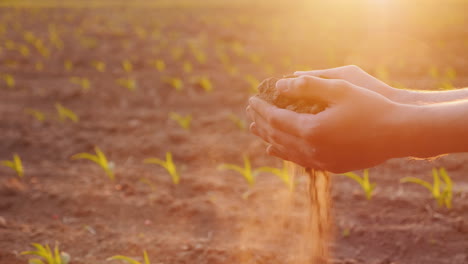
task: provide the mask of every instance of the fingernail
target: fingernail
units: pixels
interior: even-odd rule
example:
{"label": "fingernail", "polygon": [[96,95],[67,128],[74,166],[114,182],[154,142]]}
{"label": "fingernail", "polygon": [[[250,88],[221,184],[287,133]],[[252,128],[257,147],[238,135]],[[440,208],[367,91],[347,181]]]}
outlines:
{"label": "fingernail", "polygon": [[280,80],[276,82],[276,89],[280,92],[284,92],[288,90],[288,84],[289,80],[287,79],[280,79]]}

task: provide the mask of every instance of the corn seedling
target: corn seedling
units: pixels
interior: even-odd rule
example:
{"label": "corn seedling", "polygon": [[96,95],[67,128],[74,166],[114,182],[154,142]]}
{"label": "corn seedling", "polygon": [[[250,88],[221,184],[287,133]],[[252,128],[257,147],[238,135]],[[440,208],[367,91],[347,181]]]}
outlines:
{"label": "corn seedling", "polygon": [[137,89],[137,83],[134,79],[130,79],[120,78],[116,80],[116,83],[121,86],[131,91],[133,91]]}
{"label": "corn seedling", "polygon": [[141,178],[139,181],[144,184],[150,187],[152,191],[156,191],[156,187],[154,183],[148,179],[146,178]]}
{"label": "corn seedling", "polygon": [[28,108],[27,108],[23,111],[27,114],[32,116],[37,120],[41,122],[43,122],[45,119],[46,118],[44,113],[40,111],[34,109]]}
{"label": "corn seedling", "polygon": [[136,260],[132,258],[126,256],[120,255],[113,256],[107,259],[107,261],[118,260],[120,260],[130,264],[151,264],[147,253],[145,249],[143,252],[144,263],[143,261],[143,263]]}
{"label": "corn seedling", "polygon": [[24,174],[24,170],[21,159],[20,158],[17,154],[14,154],[13,159],[14,160],[2,160],[0,164],[3,166],[8,167],[14,170],[18,176],[19,178],[23,178]]}
{"label": "corn seedling", "polygon": [[213,85],[210,80],[206,77],[200,77],[199,79],[198,77],[197,84],[206,92],[211,92],[213,89]]}
{"label": "corn seedling", "polygon": [[374,183],[370,183],[369,178],[369,173],[367,168],[363,172],[363,178],[358,175],[352,172],[341,174],[342,175],[352,179],[357,182],[361,186],[365,193],[366,199],[369,200],[371,199],[375,185]]}
{"label": "corn seedling", "polygon": [[85,159],[92,161],[99,165],[105,171],[107,175],[111,180],[115,180],[114,169],[114,164],[111,162],[109,162],[103,152],[97,147],[95,147],[95,149],[96,155],[95,155],[88,153],[80,153],[76,154],[71,157],[72,160]]}
{"label": "corn seedling", "polygon": [[177,91],[181,91],[183,88],[183,83],[181,79],[177,78],[167,78],[165,82],[167,83]]}
{"label": "corn seedling", "polygon": [[90,88],[90,83],[89,79],[85,78],[75,77],[71,77],[70,80],[71,83],[81,86],[82,90],[84,91],[88,91]]}
{"label": "corn seedling", "polygon": [[100,61],[94,61],[93,60],[92,65],[97,71],[101,72],[105,72],[106,68],[106,66],[104,62]]}
{"label": "corn seedling", "polygon": [[258,87],[260,83],[260,81],[251,75],[246,75],[245,78],[249,85],[249,91],[254,94],[258,93]]}
{"label": "corn seedling", "polygon": [[44,68],[44,66],[42,62],[37,62],[35,65],[35,69],[38,71],[42,71]]}
{"label": "corn seedling", "polygon": [[241,174],[247,182],[250,187],[252,187],[255,181],[256,171],[252,170],[251,163],[248,157],[249,156],[244,155],[243,160],[244,158],[244,167],[239,166],[232,164],[222,164],[218,166],[218,170],[232,170],[237,172]]}
{"label": "corn seedling", "polygon": [[18,49],[19,53],[24,57],[28,57],[30,56],[30,52],[29,48],[26,45],[22,44],[24,45],[20,45]]}
{"label": "corn seedling", "polygon": [[32,246],[37,250],[33,251],[27,251],[21,252],[21,255],[31,255],[36,257],[29,260],[29,264],[68,264],[70,261],[70,255],[67,253],[59,250],[59,247],[56,245],[53,250],[47,245],[44,246],[38,243],[33,243]]}
{"label": "corn seedling", "polygon": [[128,60],[124,60],[122,63],[122,66],[124,70],[128,73],[132,72],[133,68],[133,67],[132,63]]}
{"label": "corn seedling", "polygon": [[160,72],[164,71],[166,69],[166,65],[164,61],[160,59],[156,60],[152,63],[155,68]]}
{"label": "corn seedling", "polygon": [[228,117],[228,119],[232,121],[240,130],[245,131],[246,129],[246,124],[245,120],[240,119],[239,117],[233,114],[229,114]]}
{"label": "corn seedling", "polygon": [[192,122],[192,117],[190,114],[185,116],[183,116],[177,113],[174,112],[170,112],[172,113],[169,113],[169,118],[175,121],[185,130],[190,130],[191,120]]}
{"label": "corn seedling", "polygon": [[193,70],[192,64],[190,62],[186,61],[183,64],[183,69],[185,73],[191,73]]}
{"label": "corn seedling", "polygon": [[79,121],[79,117],[71,110],[65,107],[61,104],[60,103],[56,103],[55,106],[59,116],[59,120],[62,122],[68,119],[75,123]]}
{"label": "corn seedling", "polygon": [[433,183],[428,182],[414,177],[406,177],[401,179],[400,182],[405,183],[412,183],[420,185],[424,187],[430,191],[433,197],[437,202],[439,206],[445,206],[450,209],[452,206],[452,196],[453,198],[452,190],[453,184],[451,179],[444,168],[437,169],[433,167],[432,171],[433,179]]}
{"label": "corn seedling", "polygon": [[15,85],[15,80],[13,76],[9,74],[6,74],[2,75],[2,77],[5,83],[8,88],[13,88]]}
{"label": "corn seedling", "polygon": [[266,167],[268,166],[258,168],[253,172],[258,173],[262,172],[271,173],[279,177],[288,187],[291,191],[294,189],[294,183],[292,178],[289,173],[288,168],[285,161],[283,161],[283,168],[279,169],[280,168]]}
{"label": "corn seedling", "polygon": [[70,72],[73,68],[73,64],[72,61],[68,60],[67,59],[64,63],[64,67],[66,71]]}
{"label": "corn seedling", "polygon": [[159,165],[166,169],[167,171],[170,175],[174,184],[178,184],[180,180],[180,177],[175,165],[173,161],[172,155],[169,151],[166,154],[166,159],[165,161],[157,158],[148,158],[144,160],[144,163],[149,164],[154,164]]}

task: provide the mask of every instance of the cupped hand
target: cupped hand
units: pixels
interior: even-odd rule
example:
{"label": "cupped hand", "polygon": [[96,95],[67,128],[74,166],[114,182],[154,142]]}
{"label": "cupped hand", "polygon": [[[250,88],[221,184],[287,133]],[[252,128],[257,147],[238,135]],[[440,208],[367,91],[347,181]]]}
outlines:
{"label": "cupped hand", "polygon": [[348,65],[340,67],[328,69],[307,71],[296,71],[293,75],[302,76],[312,76],[331,79],[341,79],[349,82],[355,85],[378,93],[396,102],[402,103],[406,103],[408,101],[406,97],[407,97],[405,90],[394,88],[369,74],[359,67],[354,65]]}
{"label": "cupped hand", "polygon": [[329,104],[325,110],[317,114],[305,114],[279,108],[256,97],[250,99],[247,111],[253,122],[250,127],[253,133],[271,144],[267,149],[268,154],[294,162],[305,167],[325,170],[337,173],[371,167],[395,156],[397,145],[395,141],[394,133],[398,118],[395,109],[402,106],[392,101],[380,94],[356,85],[344,80],[318,78],[313,76],[302,76],[297,78],[279,80],[276,86],[281,95],[294,99],[302,99],[308,101],[312,104],[318,99]]}

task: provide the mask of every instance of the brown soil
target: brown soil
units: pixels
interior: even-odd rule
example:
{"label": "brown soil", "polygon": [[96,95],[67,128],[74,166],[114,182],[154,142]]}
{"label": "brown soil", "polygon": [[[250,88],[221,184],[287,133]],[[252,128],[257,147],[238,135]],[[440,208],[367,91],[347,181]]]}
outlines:
{"label": "brown soil", "polygon": [[[330,67],[354,63],[394,85],[422,89],[435,89],[446,77],[434,78],[427,72],[431,65],[436,67],[441,77],[450,66],[456,71],[456,78],[449,81],[456,86],[468,86],[467,48],[466,15],[464,4],[420,5],[398,15],[398,19],[380,20],[382,13],[370,11],[348,12],[350,7],[337,9],[325,4],[314,6],[272,6],[270,1],[264,6],[211,7],[203,5],[166,7],[0,8],[0,150],[0,160],[11,159],[15,152],[21,156],[25,169],[25,180],[18,180],[13,171],[0,166],[0,264],[27,264],[28,257],[19,255],[34,242],[53,245],[57,242],[72,258],[72,264],[118,263],[105,261],[108,257],[119,254],[141,259],[144,248],[153,263],[246,264],[299,264],[308,251],[301,247],[309,238],[303,235],[308,214],[307,177],[296,178],[294,193],[278,178],[269,174],[257,175],[255,186],[249,187],[243,178],[234,172],[216,170],[220,163],[242,164],[242,154],[248,155],[254,168],[265,166],[282,167],[281,161],[264,155],[265,145],[261,140],[236,126],[228,117],[233,113],[243,120],[250,84],[245,77],[250,74],[259,80],[295,70]],[[402,159],[391,160],[370,170],[370,179],[378,185],[372,200],[367,201],[356,183],[340,175],[332,175],[335,240],[332,246],[332,262],[376,264],[468,264],[468,155],[460,153],[429,161]],[[400,177],[413,176],[430,181],[432,167],[445,167],[455,183],[452,209],[439,208],[423,187],[399,183]],[[100,167],[90,161],[69,159],[75,153],[92,152],[97,145],[115,165],[116,181],[110,181]],[[172,152],[181,176],[180,185],[174,185],[163,167],[142,163],[148,157],[164,158],[166,151]],[[56,101],[73,110],[81,118],[78,123],[58,121],[54,106]],[[191,131],[185,131],[167,116],[172,111],[193,116]],[[51,52],[47,59],[23,36],[27,30],[35,34]],[[214,88],[211,93],[206,93],[190,80],[195,76],[209,76]],[[134,78],[139,85],[133,92],[115,83],[117,78]],[[31,53],[29,57],[8,48],[7,40],[26,45]],[[178,93],[164,81],[169,77],[178,77],[184,81],[184,89]],[[69,80],[74,76],[89,78],[91,87],[87,92]],[[37,109],[46,114],[46,120],[41,122],[24,113],[25,108]],[[51,25],[55,25],[63,42],[62,50],[50,40]],[[205,51],[206,63],[199,62],[190,51],[196,47]],[[151,65],[156,58],[166,61],[166,69],[160,72]],[[106,63],[106,72],[98,72],[92,65],[94,60]],[[4,73],[15,77],[14,88],[5,86]],[[220,51],[225,53],[238,72],[225,66]],[[131,72],[123,71],[121,63],[129,59],[134,66]],[[190,74],[183,70],[183,61],[190,61],[194,70]],[[185,52],[176,60],[174,47],[182,47]],[[70,72],[63,67],[67,59],[74,64]]]}

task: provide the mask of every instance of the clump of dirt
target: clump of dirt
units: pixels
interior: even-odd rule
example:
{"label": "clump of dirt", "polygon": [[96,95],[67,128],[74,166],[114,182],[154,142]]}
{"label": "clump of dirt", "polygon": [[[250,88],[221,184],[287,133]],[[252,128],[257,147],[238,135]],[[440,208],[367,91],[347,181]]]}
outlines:
{"label": "clump of dirt", "polygon": [[[291,163],[289,167],[293,168],[291,172],[295,178],[299,176],[305,172],[309,178],[309,184],[310,214],[308,235],[310,239],[306,245],[310,260],[315,264],[323,264],[328,263],[330,256],[328,248],[331,236],[331,209],[330,186],[330,177],[328,172],[309,168],[305,168],[305,170],[298,165]],[[258,87],[259,94],[257,96],[262,99],[281,108],[286,109],[300,113],[316,114],[324,110],[328,106],[322,101],[295,100],[282,96],[276,88],[276,82],[280,79],[274,78],[267,78]],[[295,75],[290,75],[283,78],[295,78]]]}
{"label": "clump of dirt", "polygon": [[[258,88],[259,93],[257,96],[262,99],[281,108],[287,109],[293,111],[300,113],[305,113],[316,114],[322,111],[326,108],[326,104],[324,102],[316,101],[312,104],[308,101],[304,100],[298,100],[296,101],[280,95],[276,88],[276,82],[280,79],[276,78],[268,78],[261,83]],[[294,75],[288,75],[283,78],[293,78],[298,77]]]}

